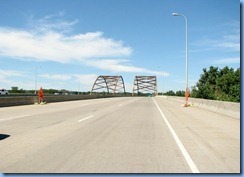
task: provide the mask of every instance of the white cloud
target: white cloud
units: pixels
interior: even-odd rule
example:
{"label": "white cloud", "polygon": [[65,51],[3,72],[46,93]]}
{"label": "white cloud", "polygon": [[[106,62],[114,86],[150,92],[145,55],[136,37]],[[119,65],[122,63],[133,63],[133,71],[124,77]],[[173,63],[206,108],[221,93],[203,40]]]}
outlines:
{"label": "white cloud", "polygon": [[45,32],[54,30],[55,31],[66,32],[72,31],[72,26],[78,23],[80,21],[78,20],[70,21],[66,21],[62,19],[65,15],[66,14],[62,11],[59,12],[55,14],[51,14],[47,15],[40,19],[35,19],[33,15],[30,16],[28,21],[28,25],[31,29],[35,29],[39,32]]}
{"label": "white cloud", "polygon": [[234,42],[219,42],[221,43],[216,43],[214,44],[215,46],[224,48],[229,49],[232,51],[240,51],[240,43]]}
{"label": "white cloud", "polygon": [[124,64],[127,61],[125,60],[119,60],[107,59],[103,59],[101,60],[90,60],[85,63],[90,66],[96,67],[103,70],[108,70],[112,71],[116,73],[123,72],[141,73],[151,74],[156,75],[167,76],[170,74],[166,72],[158,72],[150,70],[143,68],[131,66]]}
{"label": "white cloud", "polygon": [[198,41],[191,43],[192,46],[200,46],[200,48],[193,50],[190,51],[193,52],[200,52],[216,50],[220,50],[226,52],[240,52],[240,22],[236,21],[229,21],[228,23],[224,24],[223,24],[222,28],[223,30],[215,33],[214,36],[210,37],[206,36],[203,38],[198,40]]}
{"label": "white cloud", "polygon": [[226,35],[223,37],[227,40],[235,41],[239,41],[240,39],[240,35],[234,34],[236,35],[233,34],[231,35]]}
{"label": "white cloud", "polygon": [[[121,59],[122,58],[130,57],[133,51],[131,47],[127,46],[121,41],[115,40],[104,36],[103,32],[99,31],[93,32],[89,32],[82,34],[78,34],[68,35],[65,31],[70,28],[78,22],[78,20],[72,21],[64,21],[58,18],[64,17],[64,12],[58,12],[60,13],[48,15],[41,19],[36,20],[32,17],[29,21],[29,25],[32,29],[24,30],[0,27],[0,56],[10,57],[22,60],[45,61],[50,61],[62,63],[78,63],[104,70],[115,72],[126,72],[143,73],[168,76],[170,73],[152,71],[145,68],[136,67],[131,65],[129,60]],[[50,75],[43,75],[43,77],[50,78]],[[51,77],[57,78],[60,76],[56,75]],[[69,78],[63,77],[64,80]]]}
{"label": "white cloud", "polygon": [[219,59],[214,61],[216,65],[217,64],[239,64],[240,62],[240,58],[239,57],[235,57],[233,58],[229,58]]}
{"label": "white cloud", "polygon": [[90,74],[80,75],[76,74],[72,76],[74,77],[76,82],[79,83],[79,89],[77,90],[82,91],[90,91],[94,83],[98,76],[99,75],[94,74]]}
{"label": "white cloud", "polygon": [[195,46],[200,46],[200,48],[193,50],[189,51],[192,52],[200,52],[216,50],[221,50],[227,52],[239,52],[240,50],[240,36],[235,35],[231,36],[232,35],[225,35],[227,36],[222,36],[222,38],[220,39],[207,39],[207,38],[197,42],[191,44]]}
{"label": "white cloud", "polygon": [[85,85],[89,85],[91,88],[91,86],[94,82],[98,76],[95,74],[83,74],[85,75],[79,74],[43,74],[38,76],[41,77],[51,80],[55,82],[56,80],[56,82],[61,81],[61,82],[71,80],[77,83],[79,83]]}
{"label": "white cloud", "polygon": [[7,77],[22,76],[23,74],[23,73],[19,71],[11,70],[0,70],[0,77]]}
{"label": "white cloud", "polygon": [[[45,75],[40,75],[40,77],[44,77],[44,78],[52,80],[52,84],[49,84],[48,80],[40,84],[44,87],[42,88],[49,88],[62,89],[64,88],[72,90],[87,91],[91,90],[92,87],[94,82],[98,76],[95,74],[55,74],[43,74]],[[68,85],[66,84],[71,82],[72,84],[72,86]]]}
{"label": "white cloud", "polygon": [[73,77],[77,78],[74,80],[79,83],[86,84],[92,85],[90,84],[95,82],[94,81],[97,79],[98,75],[94,74],[84,74],[86,75],[73,74]]}
{"label": "white cloud", "polygon": [[10,78],[15,77],[19,77],[23,75],[21,72],[12,70],[0,70],[0,83],[10,83]]}
{"label": "white cloud", "polygon": [[38,76],[49,79],[56,80],[66,81],[72,78],[71,77],[70,75],[66,75],[54,74],[55,75],[47,74],[43,74]]}
{"label": "white cloud", "polygon": [[[3,86],[7,84],[8,85],[12,85],[13,87],[14,83],[13,80],[12,82],[13,77],[19,77],[23,76],[23,73],[18,71],[12,70],[0,70],[0,88],[5,87]],[[4,82],[4,85],[3,84]]]}
{"label": "white cloud", "polygon": [[125,47],[121,41],[117,41],[103,37],[103,33],[101,32],[88,33],[80,35],[68,36],[64,36],[64,34],[59,33],[50,31],[46,33],[42,34],[36,34],[31,32],[25,31],[15,30],[0,28],[0,55],[11,57],[15,57],[23,59],[28,59],[40,61],[53,61],[63,63],[73,62],[78,61],[82,62],[90,59],[91,58],[110,57],[114,57],[129,56],[133,50],[129,47]]}
{"label": "white cloud", "polygon": [[132,48],[125,46],[122,41],[113,40],[113,39],[104,37],[103,33],[99,31],[93,32],[89,32],[81,34],[75,34],[71,35],[66,32],[71,30],[76,23],[78,23],[78,20],[71,21],[67,21],[63,20],[64,12],[61,11],[55,14],[47,15],[40,19],[35,19],[32,15],[29,19],[28,26],[27,30],[2,27],[0,27],[0,55],[22,59],[26,59],[40,61],[51,61],[63,63],[74,62],[82,62],[90,59],[90,58],[113,57],[130,56],[132,52]]}

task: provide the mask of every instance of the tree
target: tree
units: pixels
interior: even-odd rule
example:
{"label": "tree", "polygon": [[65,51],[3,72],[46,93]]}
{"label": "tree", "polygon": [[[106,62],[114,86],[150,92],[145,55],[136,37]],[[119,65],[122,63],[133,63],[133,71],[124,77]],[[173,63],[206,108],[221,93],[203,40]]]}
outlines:
{"label": "tree", "polygon": [[18,87],[16,86],[12,86],[11,89],[12,94],[13,93],[17,93],[18,89]]}
{"label": "tree", "polygon": [[240,100],[240,68],[238,68],[235,72],[234,69],[227,66],[222,69],[220,69],[216,67],[211,66],[208,71],[205,67],[203,70],[203,73],[200,78],[196,85],[197,86],[192,87],[191,96],[192,97],[208,99],[227,101],[232,101],[239,102]]}
{"label": "tree", "polygon": [[194,90],[192,91],[196,93],[192,93],[198,98],[211,99],[215,99],[215,95],[214,94],[216,87],[216,83],[218,76],[219,78],[218,67],[214,67],[212,65],[208,71],[205,67],[203,70],[203,73],[200,78],[196,85],[197,90]]}
{"label": "tree", "polygon": [[238,68],[235,72],[233,68],[224,67],[220,72],[220,76],[217,81],[216,86],[216,92],[217,98],[218,100],[235,101],[240,101],[240,69]]}
{"label": "tree", "polygon": [[171,90],[167,92],[163,95],[174,96],[175,96],[175,92],[172,90]]}
{"label": "tree", "polygon": [[176,96],[179,96],[184,97],[185,95],[185,91],[181,90],[177,91],[176,91],[175,95],[176,93]]}

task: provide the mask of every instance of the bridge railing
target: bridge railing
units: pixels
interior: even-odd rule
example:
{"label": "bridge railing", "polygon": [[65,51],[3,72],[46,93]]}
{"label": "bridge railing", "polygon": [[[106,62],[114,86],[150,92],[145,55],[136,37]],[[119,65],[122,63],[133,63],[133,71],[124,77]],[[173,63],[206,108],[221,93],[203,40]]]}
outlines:
{"label": "bridge railing", "polygon": [[[205,99],[193,98],[189,97],[189,104],[193,104],[193,106],[194,106],[205,109],[232,117],[239,119],[240,119],[240,103],[231,102],[212,100]],[[185,102],[185,98],[184,97],[170,96],[158,96],[169,100],[172,100],[177,101],[183,104]]]}

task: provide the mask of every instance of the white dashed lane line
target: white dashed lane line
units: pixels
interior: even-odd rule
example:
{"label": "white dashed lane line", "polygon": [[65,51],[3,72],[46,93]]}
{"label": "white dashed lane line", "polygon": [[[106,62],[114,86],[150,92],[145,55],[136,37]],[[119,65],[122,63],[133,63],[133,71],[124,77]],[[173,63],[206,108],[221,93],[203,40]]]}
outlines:
{"label": "white dashed lane line", "polygon": [[0,122],[2,122],[10,120],[17,119],[25,117],[28,117],[30,115],[21,115],[19,116],[15,116],[6,118],[0,119]]}
{"label": "white dashed lane line", "polygon": [[93,117],[93,115],[91,115],[89,116],[79,120],[78,122],[81,122],[85,120],[89,119]]}

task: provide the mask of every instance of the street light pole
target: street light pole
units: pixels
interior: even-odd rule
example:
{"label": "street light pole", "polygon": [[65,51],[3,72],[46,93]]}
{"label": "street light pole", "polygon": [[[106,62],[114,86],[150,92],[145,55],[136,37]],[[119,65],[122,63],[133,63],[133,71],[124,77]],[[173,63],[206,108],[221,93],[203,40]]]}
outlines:
{"label": "street light pole", "polygon": [[184,105],[184,107],[187,107],[188,105],[188,98],[189,94],[188,85],[188,24],[186,16],[185,16],[182,14],[176,13],[172,13],[173,16],[183,16],[185,20],[186,24],[186,89],[185,93],[186,101]]}
{"label": "street light pole", "polygon": [[38,73],[39,71],[37,70],[42,68],[43,67],[36,65],[35,76],[35,87],[34,94],[38,93],[37,92],[37,83],[38,77]]}
{"label": "street light pole", "polygon": [[36,66],[35,79],[35,89],[34,94],[36,94],[36,90],[37,80],[37,66]]}

